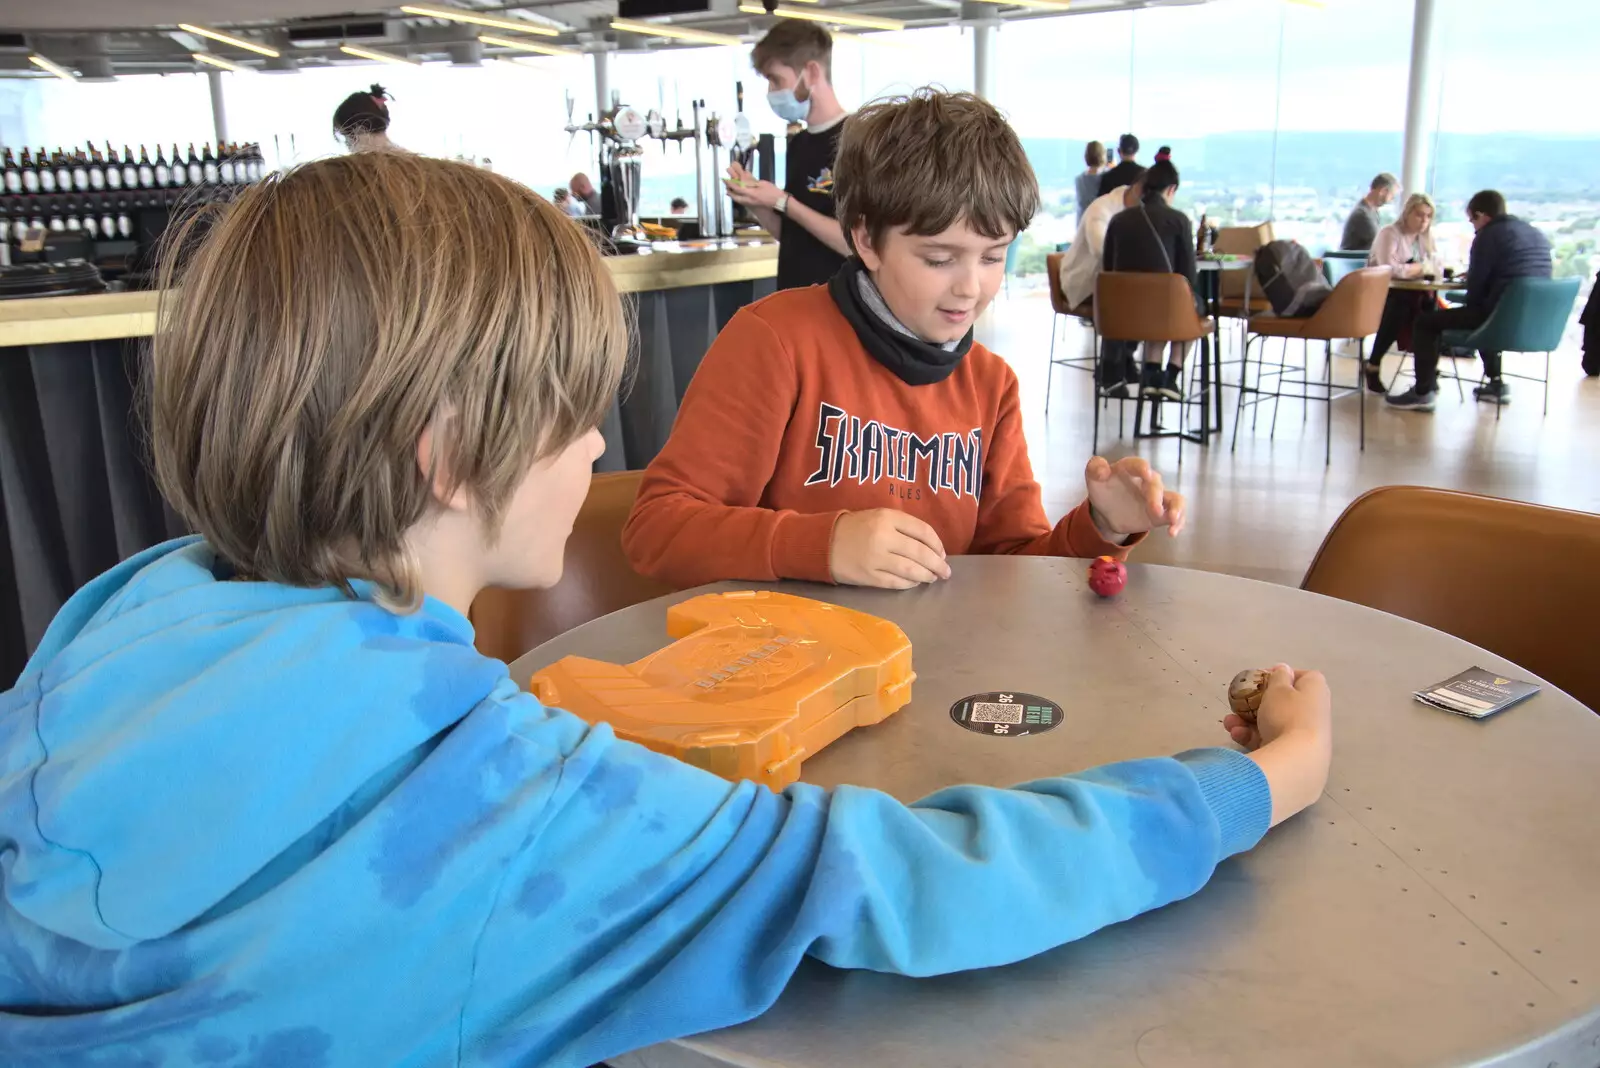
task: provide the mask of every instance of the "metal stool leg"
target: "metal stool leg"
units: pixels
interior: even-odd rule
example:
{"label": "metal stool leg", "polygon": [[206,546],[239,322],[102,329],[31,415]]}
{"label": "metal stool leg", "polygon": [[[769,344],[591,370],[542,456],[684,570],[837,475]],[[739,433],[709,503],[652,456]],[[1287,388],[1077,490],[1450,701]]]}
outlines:
{"label": "metal stool leg", "polygon": [[1050,347],[1049,362],[1047,373],[1046,398],[1044,411],[1048,415],[1051,396],[1051,387],[1053,379],[1053,371],[1055,364],[1055,351],[1060,325],[1060,316],[1053,313],[1052,322],[1052,334]]}
{"label": "metal stool leg", "polygon": [[[1331,436],[1333,385],[1331,373],[1332,341],[1325,341],[1325,370],[1327,405],[1327,417],[1325,421],[1325,466],[1331,466]],[[1305,402],[1305,407],[1309,409],[1309,400]]]}
{"label": "metal stool leg", "polygon": [[1358,358],[1360,362],[1358,369],[1358,379],[1357,384],[1360,409],[1359,410],[1360,429],[1359,433],[1360,451],[1364,452],[1365,442],[1365,406],[1367,398],[1367,392],[1364,381],[1360,378],[1364,370],[1365,364],[1364,339],[1358,339]]}
{"label": "metal stool leg", "polygon": [[1246,393],[1250,391],[1248,384],[1248,372],[1250,337],[1246,329],[1242,354],[1241,375],[1235,421],[1230,447],[1230,451],[1236,451],[1239,429],[1242,422],[1242,414]]}

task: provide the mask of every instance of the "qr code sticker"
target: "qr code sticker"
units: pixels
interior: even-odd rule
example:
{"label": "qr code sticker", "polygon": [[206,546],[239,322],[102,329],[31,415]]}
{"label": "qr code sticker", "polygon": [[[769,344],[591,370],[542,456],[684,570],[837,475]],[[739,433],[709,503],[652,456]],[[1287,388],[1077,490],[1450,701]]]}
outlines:
{"label": "qr code sticker", "polygon": [[1021,704],[995,703],[990,702],[973,702],[970,721],[974,723],[1001,724],[1022,724],[1025,707]]}

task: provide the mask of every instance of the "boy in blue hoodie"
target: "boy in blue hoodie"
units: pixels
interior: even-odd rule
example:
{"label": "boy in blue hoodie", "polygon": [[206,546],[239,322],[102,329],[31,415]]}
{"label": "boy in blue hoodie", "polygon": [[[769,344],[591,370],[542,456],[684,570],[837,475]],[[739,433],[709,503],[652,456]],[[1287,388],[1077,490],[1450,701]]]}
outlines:
{"label": "boy in blue hoodie", "polygon": [[[625,318],[606,267],[562,213],[519,185],[477,168],[398,153],[369,153],[311,163],[244,192],[174,274],[150,362],[151,440],[161,488],[201,536],[155,547],[94,580],[65,605],[14,688],[0,697],[0,1064],[305,1066],[588,1065],[626,1050],[747,1020],[771,1005],[802,958],[917,976],[1013,962],[1197,891],[1216,865],[1319,796],[1329,767],[1329,696],[1319,675],[1277,669],[1256,725],[1226,724],[1247,753],[1222,747],[1118,764],[1007,790],[955,786],[909,807],[873,790],[734,784],[619,740],[519,691],[502,664],[476,654],[465,612],[483,587],[551,585],[601,441],[593,429],[620,382],[627,344]],[[967,902],[1004,897],[1024,907],[973,912]]]}

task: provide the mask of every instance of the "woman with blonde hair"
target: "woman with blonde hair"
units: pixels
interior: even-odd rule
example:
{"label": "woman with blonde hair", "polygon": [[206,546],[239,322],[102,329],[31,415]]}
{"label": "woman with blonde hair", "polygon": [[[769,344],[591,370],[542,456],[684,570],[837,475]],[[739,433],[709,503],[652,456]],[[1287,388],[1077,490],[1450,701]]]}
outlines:
{"label": "woman with blonde hair", "polygon": [[[1406,200],[1398,220],[1379,229],[1368,257],[1368,266],[1390,266],[1395,278],[1411,279],[1437,275],[1440,268],[1431,226],[1436,213],[1434,201],[1426,193],[1413,193]],[[1410,327],[1417,315],[1437,305],[1437,298],[1433,293],[1391,289],[1387,297],[1382,320],[1367,357],[1366,380],[1369,391],[1385,393],[1380,371],[1382,357],[1393,343],[1409,341]]]}

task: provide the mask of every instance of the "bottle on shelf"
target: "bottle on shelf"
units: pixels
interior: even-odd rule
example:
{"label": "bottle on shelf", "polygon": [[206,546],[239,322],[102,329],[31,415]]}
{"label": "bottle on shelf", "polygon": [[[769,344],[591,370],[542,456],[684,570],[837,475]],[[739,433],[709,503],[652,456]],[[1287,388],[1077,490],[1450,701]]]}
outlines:
{"label": "bottle on shelf", "polygon": [[80,192],[88,191],[91,183],[89,162],[82,151],[75,151],[71,158],[71,168],[73,188]]}
{"label": "bottle on shelf", "polygon": [[36,163],[38,179],[38,188],[41,193],[54,193],[57,189],[56,171],[53,162],[48,156],[42,145]]}
{"label": "bottle on shelf", "polygon": [[140,167],[135,163],[132,152],[131,147],[125,144],[123,154],[123,187],[127,189],[139,188],[141,184],[140,175]]}
{"label": "bottle on shelf", "polygon": [[20,161],[21,181],[24,192],[31,195],[40,192],[39,173],[28,149],[24,146]]}
{"label": "bottle on shelf", "polygon": [[[158,188],[167,186],[172,183],[173,174],[167,163],[162,146],[158,144],[156,158],[154,166],[154,178],[152,183],[143,182],[142,166],[141,169],[141,186]],[[143,161],[143,150],[141,150],[141,158]]]}
{"label": "bottle on shelf", "polygon": [[133,235],[133,224],[126,203],[120,207],[115,221],[116,233],[122,240],[131,239]]}
{"label": "bottle on shelf", "polygon": [[89,189],[93,191],[105,190],[107,184],[106,177],[106,162],[100,154],[98,148],[91,145],[89,149],[89,158],[88,179]]}
{"label": "bottle on shelf", "polygon": [[65,202],[61,208],[64,224],[68,232],[79,232],[82,228],[81,219],[77,200],[73,199]]}
{"label": "bottle on shelf", "polygon": [[58,147],[53,157],[55,168],[56,187],[58,192],[70,192],[74,185],[73,171],[71,166],[71,162],[65,153]]}
{"label": "bottle on shelf", "polygon": [[190,184],[198,186],[204,181],[204,174],[201,162],[195,151],[194,143],[190,142],[186,162],[188,180]]}
{"label": "bottle on shelf", "polygon": [[99,240],[100,236],[99,229],[99,223],[95,208],[92,201],[86,203],[82,212],[81,223],[83,232],[92,239]]}
{"label": "bottle on shelf", "polygon": [[236,154],[236,146],[219,144],[218,149],[218,181],[224,185],[230,185],[235,183],[234,158]]}
{"label": "bottle on shelf", "polygon": [[[157,173],[150,161],[146,147],[141,145],[139,162],[137,187],[143,189],[154,188],[157,183]],[[160,156],[160,150],[158,145],[158,159]]]}
{"label": "bottle on shelf", "polygon": [[99,228],[102,235],[102,240],[112,240],[117,234],[117,222],[112,213],[111,198],[106,198],[100,206]]}
{"label": "bottle on shelf", "polygon": [[30,226],[28,206],[22,203],[17,209],[12,223],[11,234],[14,241],[20,244],[24,240],[26,233]]}
{"label": "bottle on shelf", "polygon": [[11,150],[8,146],[4,152],[4,173],[3,178],[5,190],[9,195],[21,195],[23,188],[21,170]]}
{"label": "bottle on shelf", "polygon": [[220,181],[220,170],[216,159],[212,153],[211,144],[208,142],[204,144],[201,159],[203,180],[208,184],[215,185]]}
{"label": "bottle on shelf", "polygon": [[107,141],[107,160],[104,172],[104,177],[107,189],[113,191],[120,190],[123,186],[123,165],[114,147]]}

